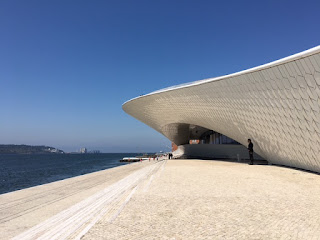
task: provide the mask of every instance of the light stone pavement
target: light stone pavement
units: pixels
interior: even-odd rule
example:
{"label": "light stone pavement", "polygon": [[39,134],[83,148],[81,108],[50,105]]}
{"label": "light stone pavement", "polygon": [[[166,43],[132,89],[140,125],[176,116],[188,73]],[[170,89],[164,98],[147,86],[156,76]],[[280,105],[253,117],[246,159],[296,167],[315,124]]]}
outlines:
{"label": "light stone pavement", "polygon": [[140,186],[127,204],[112,222],[108,216],[97,222],[82,239],[86,240],[95,239],[269,239],[320,239],[320,175],[289,168],[265,165],[250,165],[240,163],[217,161],[189,160],[168,160],[166,164]]}
{"label": "light stone pavement", "polygon": [[[100,192],[121,181],[128,176],[148,167],[153,165],[155,161],[145,161],[142,163],[135,163],[105,170],[92,173],[55,182],[25,189],[0,195],[0,240],[9,239],[31,229],[37,225],[42,224],[54,216],[58,216],[65,210],[74,208],[74,206],[82,202],[91,198]],[[121,198],[111,204],[106,204],[106,207],[112,207],[117,208],[117,204],[121,204]],[[93,204],[89,204],[87,210],[91,208]],[[101,199],[106,200],[107,195]],[[54,239],[50,237],[46,239]],[[126,197],[124,192],[123,197]],[[86,211],[88,214],[90,211]],[[23,237],[20,235],[20,239]]]}

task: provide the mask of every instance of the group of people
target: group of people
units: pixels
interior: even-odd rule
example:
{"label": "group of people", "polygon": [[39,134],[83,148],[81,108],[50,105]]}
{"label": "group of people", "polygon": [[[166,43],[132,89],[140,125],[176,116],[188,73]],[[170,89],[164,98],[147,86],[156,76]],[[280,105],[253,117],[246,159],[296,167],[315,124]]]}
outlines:
{"label": "group of people", "polygon": [[158,162],[159,158],[158,156],[156,157],[152,157],[154,158],[149,157],[149,162],[150,162],[152,158],[155,162],[156,159]]}

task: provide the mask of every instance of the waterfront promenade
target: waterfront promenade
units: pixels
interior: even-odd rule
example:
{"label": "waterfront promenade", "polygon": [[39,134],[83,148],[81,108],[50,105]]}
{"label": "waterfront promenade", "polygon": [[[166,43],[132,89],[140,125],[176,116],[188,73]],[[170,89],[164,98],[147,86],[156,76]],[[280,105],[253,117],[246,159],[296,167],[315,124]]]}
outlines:
{"label": "waterfront promenade", "polygon": [[[133,173],[154,163],[144,162],[142,163],[135,163],[88,174],[34,187],[5,194],[0,195],[0,239],[10,239],[51,218],[93,196],[98,193],[107,189],[113,184],[116,184],[124,178]],[[25,237],[25,239],[34,239],[30,238]],[[59,223],[64,225],[63,221]],[[45,239],[54,239],[49,237]]]}
{"label": "waterfront promenade", "polygon": [[[19,236],[15,239],[33,239],[37,237],[41,239],[95,239],[320,239],[320,175],[294,169],[267,165],[249,165],[241,163],[221,161],[185,160],[170,160],[158,162],[147,161],[111,169],[29,189],[6,194],[0,196],[1,210],[1,221],[0,225],[1,239],[8,239],[14,236]],[[96,197],[100,192],[100,198]],[[130,184],[129,180],[135,183]],[[79,208],[74,208],[78,204]]]}

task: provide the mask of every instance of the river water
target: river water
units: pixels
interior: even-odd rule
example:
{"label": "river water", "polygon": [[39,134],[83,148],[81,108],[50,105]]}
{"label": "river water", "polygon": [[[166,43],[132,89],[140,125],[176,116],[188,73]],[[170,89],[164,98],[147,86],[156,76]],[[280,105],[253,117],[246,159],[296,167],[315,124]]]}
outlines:
{"label": "river water", "polygon": [[98,154],[38,154],[40,155],[32,154],[0,154],[0,194],[22,189],[59,180],[85,174],[118,166],[128,164],[126,163],[121,163],[118,161],[124,157],[132,157],[137,155],[137,153],[102,153]]}

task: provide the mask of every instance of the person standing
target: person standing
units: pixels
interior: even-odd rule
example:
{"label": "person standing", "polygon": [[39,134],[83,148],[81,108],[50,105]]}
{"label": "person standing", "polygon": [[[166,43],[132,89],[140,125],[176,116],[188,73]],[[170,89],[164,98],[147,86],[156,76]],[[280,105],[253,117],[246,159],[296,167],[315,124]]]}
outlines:
{"label": "person standing", "polygon": [[253,165],[253,160],[254,162],[253,155],[253,144],[251,140],[252,139],[248,139],[248,149],[249,153],[250,163],[248,164]]}

